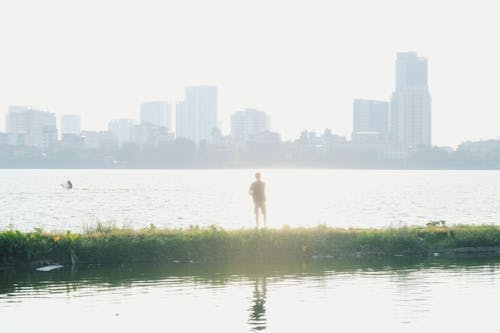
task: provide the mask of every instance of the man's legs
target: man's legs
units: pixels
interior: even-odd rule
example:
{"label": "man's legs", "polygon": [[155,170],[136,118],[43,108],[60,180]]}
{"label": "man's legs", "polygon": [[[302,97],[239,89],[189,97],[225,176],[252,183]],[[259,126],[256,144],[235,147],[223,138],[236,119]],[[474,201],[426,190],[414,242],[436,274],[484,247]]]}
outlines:
{"label": "man's legs", "polygon": [[264,226],[264,228],[267,228],[267,217],[266,206],[265,202],[255,202],[255,206],[254,208],[256,219],[256,227],[258,230],[259,226],[259,208],[263,216]]}
{"label": "man's legs", "polygon": [[267,228],[267,217],[266,204],[264,203],[262,203],[261,207],[262,215],[263,213],[264,228]]}
{"label": "man's legs", "polygon": [[255,212],[256,224],[256,229],[259,229],[259,207],[257,203],[255,203],[254,212]]}

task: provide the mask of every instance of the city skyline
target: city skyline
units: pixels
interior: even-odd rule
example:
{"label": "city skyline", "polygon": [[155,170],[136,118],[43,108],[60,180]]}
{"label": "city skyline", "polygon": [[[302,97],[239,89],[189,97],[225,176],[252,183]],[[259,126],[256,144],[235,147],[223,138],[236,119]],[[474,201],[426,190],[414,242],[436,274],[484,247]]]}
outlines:
{"label": "city skyline", "polygon": [[[396,144],[411,150],[431,146],[431,99],[428,86],[428,66],[426,57],[418,57],[417,52],[397,52],[395,64],[395,89],[391,97],[390,102],[356,98],[353,102],[353,131],[350,140],[355,143],[378,144]],[[116,139],[119,146],[128,143],[138,143],[139,146],[163,143],[174,138],[188,139],[198,145],[202,142],[220,141],[224,134],[220,129],[220,119],[218,115],[218,87],[211,85],[185,86],[184,100],[176,103],[174,124],[171,103],[159,100],[141,102],[139,109],[139,120],[123,118],[113,119],[108,122],[108,132]],[[242,142],[254,139],[271,130],[269,114],[254,108],[245,108],[231,114],[231,128],[227,136]],[[61,120],[61,140],[66,133],[80,137],[81,119],[80,115],[62,115]],[[6,127],[6,134],[34,135],[25,130],[15,131]],[[299,141],[304,140],[304,133],[311,132],[314,138],[316,131],[305,128],[301,133]],[[21,108],[30,109],[30,107],[10,107],[6,118],[8,124],[10,109]],[[108,140],[105,133],[100,130],[105,141]],[[273,136],[278,135],[281,142],[281,133],[274,132]],[[325,127],[325,131],[332,133],[330,128]],[[55,122],[55,113],[49,113],[53,117]],[[57,138],[57,130],[54,124],[54,130]],[[23,128],[30,125],[26,123]]]}
{"label": "city skyline", "polygon": [[[109,130],[109,124],[118,121],[131,121],[135,123],[142,123],[144,115],[144,107],[152,108],[157,108],[162,105],[160,108],[165,108],[168,114],[162,121],[172,126],[165,126],[172,132],[177,133],[177,112],[186,99],[187,91],[192,91],[198,87],[210,87],[215,89],[216,99],[215,104],[218,104],[217,98],[219,87],[214,85],[189,85],[185,87],[184,100],[174,101],[161,99],[140,101],[136,110],[136,114],[131,117],[119,117],[105,120],[105,128],[92,128],[84,127],[78,124],[83,131],[96,131]],[[398,69],[400,65],[398,62],[399,56],[417,56],[417,52],[413,51],[397,52],[395,60],[395,89],[391,96],[386,100],[380,100],[368,99],[358,96],[353,99],[354,104],[361,102],[384,103],[390,104],[397,90],[406,84],[402,83],[407,78],[403,78],[398,75]],[[75,114],[54,112],[47,106],[22,105],[21,107],[52,113],[56,116],[60,125],[57,130],[61,136],[63,133],[62,122],[65,117],[78,117],[80,123],[84,117]],[[216,106],[215,115],[217,119],[217,127],[222,130],[223,135],[231,135],[231,118],[243,109],[256,109],[253,107],[241,107],[231,112],[228,118],[229,120],[222,119],[216,114],[221,112]],[[311,130],[320,132],[326,129],[332,130],[327,125],[323,127],[302,128],[296,136],[284,136],[284,140],[296,140],[304,130]],[[427,57],[417,58],[425,61],[425,70],[422,79],[423,85],[429,95],[427,81]],[[335,133],[352,139],[353,135],[356,131],[355,127],[356,119],[352,124],[350,133],[339,132]],[[229,128],[221,129],[221,124],[229,121]],[[464,140],[456,143],[455,146],[473,140],[465,138]],[[499,136],[485,139],[486,140],[497,139],[500,135],[499,130]],[[351,117],[357,112],[351,108]],[[15,105],[9,105],[8,109],[18,107]],[[5,131],[7,127],[7,123],[5,123]],[[439,147],[439,144],[431,144]],[[186,135],[182,135],[179,137],[186,137]],[[481,142],[484,138],[477,140]],[[266,111],[266,114],[273,114]],[[390,118],[395,118],[392,114]],[[194,139],[195,142],[200,140]],[[7,116],[7,111],[4,115]]]}
{"label": "city skyline", "polygon": [[[327,126],[335,133],[349,136],[352,130],[351,114],[352,100],[359,97],[387,101],[394,90],[394,61],[396,52],[415,50],[429,60],[429,85],[433,99],[433,144],[441,146],[456,145],[463,141],[499,137],[496,118],[500,103],[496,98],[496,78],[500,73],[500,48],[493,41],[500,24],[495,16],[494,3],[485,1],[455,4],[451,14],[446,4],[429,1],[411,2],[386,0],[375,2],[363,1],[335,4],[318,1],[289,3],[256,1],[246,4],[223,1],[204,2],[200,1],[137,4],[105,3],[94,1],[71,5],[61,1],[51,0],[41,3],[29,0],[22,3],[12,2],[0,4],[0,35],[4,43],[0,63],[0,128],[4,128],[4,115],[10,105],[29,105],[46,107],[59,116],[66,113],[82,115],[82,128],[106,129],[107,119],[135,117],[141,101],[156,100],[180,101],[186,85],[211,84],[219,87],[219,116],[223,133],[229,133],[230,114],[243,107],[251,107],[266,111],[272,116],[274,128],[286,139],[297,137],[303,128],[320,130]],[[16,26],[16,34],[8,33]]]}
{"label": "city skyline", "polygon": [[[431,137],[432,126],[431,99],[428,84],[428,69],[427,58],[418,56],[417,51],[397,52],[395,64],[395,89],[390,98],[390,102],[356,98],[353,102],[353,128],[351,138],[353,142],[380,143],[395,143],[412,149],[427,146],[432,146]],[[150,143],[156,141],[159,134],[163,139],[174,138],[168,132],[175,133],[175,137],[189,139],[197,145],[202,141],[209,142],[217,136],[221,137],[225,135],[221,130],[218,105],[218,87],[213,85],[201,85],[197,86],[186,86],[184,90],[184,100],[175,103],[175,121],[171,102],[159,100],[141,102],[139,108],[139,126],[136,118],[119,118],[108,121],[108,129],[117,139],[120,145],[130,142]],[[270,131],[270,115],[251,107],[231,113],[231,120],[229,136],[239,139],[247,139],[255,135]],[[61,139],[64,134],[74,134],[78,136],[81,130],[81,117],[77,115],[61,115]],[[8,123],[10,110],[17,107],[10,106],[6,118]],[[10,124],[11,130],[6,127],[6,133],[15,133]],[[164,128],[155,134],[155,128]],[[34,108],[22,106],[16,108]],[[329,127],[324,128],[332,132]],[[50,113],[54,118],[56,114]],[[306,133],[310,129],[305,128]]]}

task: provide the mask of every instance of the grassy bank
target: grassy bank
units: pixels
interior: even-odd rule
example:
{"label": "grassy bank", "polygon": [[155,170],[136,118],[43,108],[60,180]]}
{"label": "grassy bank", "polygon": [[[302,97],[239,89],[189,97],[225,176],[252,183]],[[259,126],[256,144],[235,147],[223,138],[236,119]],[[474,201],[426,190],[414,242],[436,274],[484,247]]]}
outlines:
{"label": "grassy bank", "polygon": [[99,227],[84,233],[48,233],[38,229],[33,232],[23,232],[12,230],[0,232],[0,266],[35,265],[42,262],[55,262],[66,264],[71,262],[71,250],[76,254],[80,262],[96,264],[119,263],[189,261],[203,262],[215,260],[261,260],[285,258],[299,259],[320,258],[324,257],[345,258],[357,256],[388,256],[401,255],[424,256],[449,253],[483,251],[495,252],[500,245],[500,228],[496,226],[454,226],[430,225],[426,227],[411,227],[376,229],[339,229],[322,226],[311,228],[287,228],[262,230],[258,231],[249,229],[235,230],[224,230],[218,227],[169,230],[152,228],[137,230]]}

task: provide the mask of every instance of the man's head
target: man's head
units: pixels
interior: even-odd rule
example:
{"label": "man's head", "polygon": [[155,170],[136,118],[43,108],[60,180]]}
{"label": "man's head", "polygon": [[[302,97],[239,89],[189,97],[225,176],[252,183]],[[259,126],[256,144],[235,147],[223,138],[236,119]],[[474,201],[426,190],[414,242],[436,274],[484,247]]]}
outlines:
{"label": "man's head", "polygon": [[260,180],[261,176],[262,175],[258,172],[256,173],[255,174],[255,178],[258,180]]}

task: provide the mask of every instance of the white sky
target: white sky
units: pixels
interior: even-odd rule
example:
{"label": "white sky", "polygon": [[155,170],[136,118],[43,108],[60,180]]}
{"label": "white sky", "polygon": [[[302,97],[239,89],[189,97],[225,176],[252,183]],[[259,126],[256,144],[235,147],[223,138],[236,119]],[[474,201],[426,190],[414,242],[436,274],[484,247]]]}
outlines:
{"label": "white sky", "polygon": [[296,137],[305,128],[321,131],[327,127],[339,134],[349,135],[352,129],[352,99],[357,98],[388,99],[394,88],[394,64],[396,52],[414,50],[429,60],[429,84],[432,97],[433,144],[454,146],[463,140],[500,137],[499,111],[500,45],[498,41],[499,21],[496,1],[360,0],[341,1],[203,0],[135,1],[5,0],[0,3],[0,130],[4,130],[5,113],[9,105],[32,105],[47,109],[58,114],[73,113],[82,115],[83,129],[104,129],[111,118],[138,118],[138,106],[141,101],[156,99],[173,101],[182,99],[185,85],[212,84],[219,86],[219,118],[224,132],[228,131],[230,114],[243,107],[256,107],[271,114],[273,128],[288,138]]}

